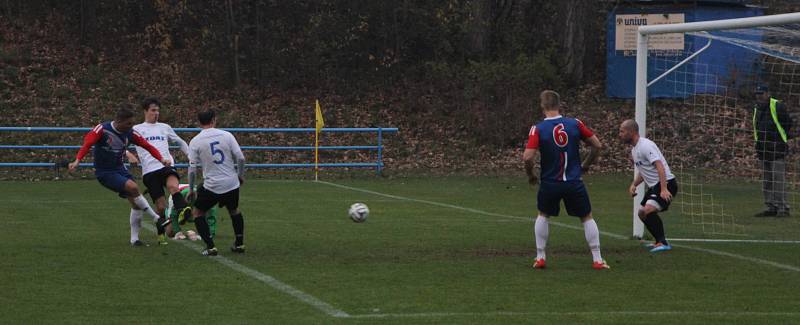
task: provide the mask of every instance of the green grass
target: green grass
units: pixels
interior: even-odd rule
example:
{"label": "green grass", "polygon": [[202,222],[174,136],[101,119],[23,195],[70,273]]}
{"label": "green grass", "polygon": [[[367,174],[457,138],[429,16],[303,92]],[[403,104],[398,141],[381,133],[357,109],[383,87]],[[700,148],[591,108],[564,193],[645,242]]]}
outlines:
{"label": "green grass", "polygon": [[[449,205],[436,205],[339,188],[328,184],[299,181],[249,181],[242,189],[242,210],[245,216],[248,252],[240,257],[222,249],[221,255],[242,266],[270,276],[351,315],[338,319],[257,279],[199,255],[196,250],[174,242],[165,247],[128,247],[128,205],[94,181],[0,182],[0,200],[6,208],[0,211],[0,293],[0,323],[169,323],[177,319],[201,323],[398,323],[464,323],[497,324],[543,322],[548,323],[783,323],[800,322],[800,270],[800,244],[681,243],[690,246],[775,262],[796,270],[680,247],[663,255],[650,255],[635,241],[602,236],[603,254],[613,269],[601,272],[590,269],[591,258],[580,230],[551,225],[547,271],[530,269],[535,250],[531,222],[520,218],[535,215],[535,192],[520,178],[472,177],[365,179],[335,180],[335,184]],[[708,238],[745,238],[800,239],[799,218],[754,220],[743,215],[759,210],[758,188],[734,190],[718,185],[748,231],[740,236],[705,235],[680,212],[680,196],[664,218],[669,235],[701,235]],[[629,176],[588,176],[595,216],[602,231],[626,236],[630,234],[631,200],[625,194]],[[352,202],[366,202],[372,211],[367,223],[355,224],[346,217],[346,210]],[[228,213],[222,212],[218,244],[223,249],[233,241]],[[553,221],[579,227],[578,219],[562,216]],[[154,243],[154,235],[143,229],[143,237]],[[452,207],[459,206],[487,212],[469,211]]]}

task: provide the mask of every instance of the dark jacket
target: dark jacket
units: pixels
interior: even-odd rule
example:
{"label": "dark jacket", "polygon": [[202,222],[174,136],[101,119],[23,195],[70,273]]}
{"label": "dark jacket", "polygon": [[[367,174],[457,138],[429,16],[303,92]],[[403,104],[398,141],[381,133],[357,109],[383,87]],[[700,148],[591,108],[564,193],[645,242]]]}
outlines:
{"label": "dark jacket", "polygon": [[[786,142],[784,142],[771,115],[769,101],[756,104],[755,122],[755,130],[758,134],[758,138],[755,143],[757,156],[761,160],[766,160],[770,161],[775,160],[784,159],[788,152],[788,147]],[[776,106],[776,110],[779,122],[786,133],[788,138],[791,138],[791,130],[793,126],[793,122],[789,113],[786,109],[782,101],[779,101]]]}

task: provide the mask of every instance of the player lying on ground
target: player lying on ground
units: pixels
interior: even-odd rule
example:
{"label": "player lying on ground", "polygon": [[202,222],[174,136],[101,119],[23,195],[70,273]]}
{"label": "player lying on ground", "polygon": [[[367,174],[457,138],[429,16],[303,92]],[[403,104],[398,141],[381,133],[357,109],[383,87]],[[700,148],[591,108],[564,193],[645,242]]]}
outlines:
{"label": "player lying on ground", "polygon": [[[197,233],[191,230],[182,230],[183,227],[187,222],[193,224],[194,220],[190,214],[180,215],[178,210],[174,206],[172,198],[170,198],[167,205],[166,214],[172,219],[172,228],[173,232],[166,234],[176,240],[190,239],[190,240],[195,241],[201,239]],[[207,221],[212,239],[215,237],[217,226],[217,208],[213,207],[206,212]],[[179,184],[179,194],[186,198],[189,192],[189,184]]]}

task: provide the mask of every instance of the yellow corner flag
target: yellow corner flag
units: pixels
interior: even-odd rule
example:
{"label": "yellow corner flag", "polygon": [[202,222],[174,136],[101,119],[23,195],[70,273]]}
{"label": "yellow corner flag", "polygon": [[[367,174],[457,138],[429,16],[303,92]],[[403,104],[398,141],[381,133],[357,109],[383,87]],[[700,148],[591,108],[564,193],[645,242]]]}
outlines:
{"label": "yellow corner flag", "polygon": [[316,130],[315,135],[315,181],[318,180],[319,160],[318,152],[319,146],[319,134],[324,126],[324,122],[323,117],[318,99],[317,98],[315,108],[315,126]]}
{"label": "yellow corner flag", "polygon": [[319,102],[319,100],[316,100],[316,111],[315,109],[316,115],[316,132],[319,133],[324,126],[324,121]]}

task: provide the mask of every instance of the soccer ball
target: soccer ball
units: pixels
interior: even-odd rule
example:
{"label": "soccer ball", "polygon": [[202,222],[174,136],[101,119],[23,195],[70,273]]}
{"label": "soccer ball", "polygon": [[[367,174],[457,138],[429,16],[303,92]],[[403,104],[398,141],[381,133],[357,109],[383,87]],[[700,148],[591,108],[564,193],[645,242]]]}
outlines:
{"label": "soccer ball", "polygon": [[351,205],[351,206],[348,212],[349,216],[354,222],[359,223],[366,221],[369,214],[369,209],[365,204],[361,203],[355,203]]}

